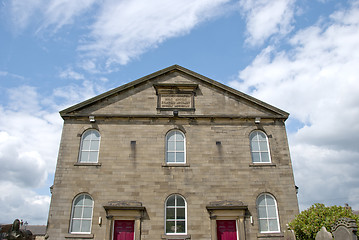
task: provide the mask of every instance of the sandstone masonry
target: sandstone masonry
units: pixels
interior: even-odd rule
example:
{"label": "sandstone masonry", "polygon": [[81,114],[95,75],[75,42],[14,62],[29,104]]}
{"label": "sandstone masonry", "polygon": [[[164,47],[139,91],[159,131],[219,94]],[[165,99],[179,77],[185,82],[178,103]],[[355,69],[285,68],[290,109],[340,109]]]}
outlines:
{"label": "sandstone masonry", "polygon": [[[73,106],[60,112],[64,123],[56,170],[48,221],[48,239],[140,239],[145,240],[166,239],[221,240],[238,239],[284,239],[285,226],[299,211],[284,121],[288,118],[288,113],[231,88],[182,67],[174,65]],[[258,141],[251,137],[254,132],[265,138]],[[253,144],[258,144],[269,149],[256,150]]]}

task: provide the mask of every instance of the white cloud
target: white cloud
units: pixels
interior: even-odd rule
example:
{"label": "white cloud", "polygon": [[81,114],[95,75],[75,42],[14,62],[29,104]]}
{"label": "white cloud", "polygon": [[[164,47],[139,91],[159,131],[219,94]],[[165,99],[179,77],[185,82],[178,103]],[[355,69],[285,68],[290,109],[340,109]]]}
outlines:
{"label": "white cloud", "polygon": [[262,44],[265,40],[274,35],[283,36],[290,32],[293,28],[292,24],[293,20],[294,12],[294,6],[295,0],[278,0],[274,1],[268,0],[240,0],[241,11],[244,16],[246,20],[247,33],[247,37],[246,42],[251,45],[258,45]]}
{"label": "white cloud", "polygon": [[331,149],[325,146],[318,146],[313,144],[299,143],[294,142],[291,146],[291,150],[295,172],[296,181],[300,188],[298,196],[300,204],[301,210],[307,209],[314,203],[323,203],[327,205],[343,205],[348,202],[354,209],[359,209],[358,199],[359,187],[358,189],[359,176],[356,171],[359,167],[358,157],[359,159],[359,152],[348,150],[339,150]]}
{"label": "white cloud", "polygon": [[[115,64],[125,64],[151,48],[156,47],[157,45],[170,38],[180,36],[188,33],[196,26],[200,23],[221,14],[224,9],[225,4],[232,0],[185,0],[181,1],[169,0],[153,0],[150,5],[146,0],[119,1],[105,0],[106,1],[86,0],[79,1],[65,0],[46,1],[44,0],[32,0],[28,1],[14,0],[11,5],[11,11],[14,24],[18,29],[23,29],[33,22],[37,19],[38,23],[38,32],[45,30],[49,30],[55,32],[65,25],[73,23],[77,17],[88,11],[94,10],[93,7],[96,3],[98,7],[92,21],[94,23],[87,27],[90,31],[87,40],[82,39],[79,48],[86,57],[91,56],[93,60],[86,60],[83,67],[97,73],[100,67],[105,71],[109,71]],[[105,59],[106,65],[99,67],[96,63],[97,59]]]}
{"label": "white cloud", "polygon": [[10,223],[16,218],[23,219],[29,222],[29,224],[46,224],[49,204],[50,200],[50,196],[36,193],[36,191],[51,186],[44,186],[52,181],[47,179],[53,176],[55,169],[62,127],[63,122],[58,113],[63,107],[71,105],[97,94],[104,89],[85,80],[81,85],[72,85],[57,89],[49,96],[41,95],[36,88],[29,86],[23,86],[7,90],[8,100],[6,105],[0,105],[0,164],[1,168],[0,181],[0,223]]}
{"label": "white cloud", "polygon": [[22,86],[8,91],[10,97],[8,106],[0,106],[0,141],[0,162],[3,172],[0,177],[0,181],[11,180],[19,186],[26,187],[38,187],[45,183],[48,173],[54,172],[60,135],[61,127],[61,121],[60,117],[53,117],[54,113],[43,110],[36,92],[34,88],[26,86]]}
{"label": "white cloud", "polygon": [[9,77],[19,79],[21,80],[26,79],[24,77],[16,74],[10,73],[6,71],[0,71],[0,77]]}
{"label": "white cloud", "polygon": [[131,1],[105,1],[102,9],[92,28],[89,42],[83,44],[78,48],[85,53],[93,57],[98,58],[105,56],[107,60],[106,67],[110,68],[112,64],[125,64],[138,56],[150,48],[155,47],[162,42],[170,38],[180,36],[188,33],[196,26],[200,23],[209,19],[221,13],[221,7],[231,0],[188,0],[178,1],[172,0],[168,1],[158,0],[153,0],[150,5],[147,0],[133,0]]}
{"label": "white cloud", "polygon": [[79,16],[87,10],[89,10],[94,4],[97,0],[54,0],[50,1],[42,0],[29,0],[25,1],[19,0],[12,0],[10,6],[11,16],[15,26],[18,30],[22,30],[35,21],[38,26],[39,26],[37,31],[40,31],[51,28],[51,32],[55,32],[65,25],[73,23],[75,17]]}
{"label": "white cloud", "polygon": [[86,80],[84,80],[81,85],[74,84],[54,89],[51,98],[47,99],[47,103],[53,105],[57,110],[61,110],[90,98],[108,90],[100,84],[106,81],[101,81],[99,85]]}
{"label": "white cloud", "polygon": [[297,183],[303,191],[300,197],[300,202],[307,207],[309,202],[330,200],[331,204],[344,204],[346,200],[351,204],[355,204],[359,201],[357,197],[359,189],[358,185],[359,179],[355,171],[359,154],[357,136],[359,132],[359,86],[358,82],[359,70],[359,47],[358,43],[359,35],[359,1],[355,1],[350,8],[336,11],[325,23],[322,22],[298,32],[290,39],[291,51],[278,51],[275,46],[266,47],[249,66],[239,73],[240,81],[233,81],[231,85],[239,89],[292,113],[291,117],[305,125],[289,136],[292,150],[292,155]]}
{"label": "white cloud", "polygon": [[[126,64],[130,61],[138,57],[149,49],[154,48],[167,39],[184,35],[203,22],[222,14],[227,11],[232,11],[237,9],[236,7],[228,8],[228,4],[236,4],[229,0],[152,0],[150,4],[145,0],[123,0],[119,1],[109,0],[100,1],[96,0],[56,0],[52,1],[40,0],[32,0],[26,1],[14,0],[9,7],[15,28],[20,31],[31,25],[37,26],[37,33],[48,31],[55,33],[65,25],[70,25],[76,21],[86,22],[82,29],[89,32],[84,34],[79,42],[78,49],[83,60],[81,66],[92,73],[105,72],[111,72],[117,70],[116,65]],[[87,17],[91,10],[91,17]],[[100,64],[103,60],[104,64]]]}
{"label": "white cloud", "polygon": [[4,131],[0,131],[0,162],[2,166],[2,173],[0,176],[0,181],[11,181],[22,187],[36,187],[40,184],[44,182],[47,176],[48,170],[38,151],[24,150],[25,145],[20,139],[10,135]]}
{"label": "white cloud", "polygon": [[50,202],[50,196],[43,195],[39,195],[32,191],[26,188],[22,188],[9,182],[1,182],[0,187],[0,213],[0,223],[4,223],[8,224],[13,222],[17,218],[22,219],[32,225],[42,224],[46,224],[46,220],[48,215],[48,211]]}
{"label": "white cloud", "polygon": [[41,7],[43,0],[31,0],[27,1],[15,0],[10,2],[9,9],[10,14],[11,12],[11,17],[15,27],[14,30],[18,31],[23,29],[27,27],[34,13]]}
{"label": "white cloud", "polygon": [[69,79],[82,80],[84,79],[84,75],[74,71],[72,68],[68,68],[60,72],[59,76],[61,77],[59,78]]}

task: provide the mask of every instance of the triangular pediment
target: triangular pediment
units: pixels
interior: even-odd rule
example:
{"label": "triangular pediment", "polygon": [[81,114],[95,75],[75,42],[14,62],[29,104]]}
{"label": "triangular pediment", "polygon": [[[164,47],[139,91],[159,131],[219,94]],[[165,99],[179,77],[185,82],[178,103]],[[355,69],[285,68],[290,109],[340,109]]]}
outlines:
{"label": "triangular pediment", "polygon": [[279,118],[285,119],[290,115],[286,112],[241,92],[199,74],[177,65],[174,65],[126,84],[68,108],[60,112],[62,117],[90,116],[88,115],[109,117],[114,116],[126,116],[130,117],[143,116],[162,116],[173,111],[178,111],[181,115],[217,117],[244,117]]}

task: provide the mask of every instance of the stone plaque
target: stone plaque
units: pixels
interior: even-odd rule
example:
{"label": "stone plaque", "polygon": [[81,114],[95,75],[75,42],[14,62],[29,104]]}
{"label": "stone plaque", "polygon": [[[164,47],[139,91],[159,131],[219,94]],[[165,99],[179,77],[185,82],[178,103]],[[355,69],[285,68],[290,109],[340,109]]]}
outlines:
{"label": "stone plaque", "polygon": [[192,102],[193,96],[192,94],[161,94],[160,97],[160,108],[192,108],[193,106]]}

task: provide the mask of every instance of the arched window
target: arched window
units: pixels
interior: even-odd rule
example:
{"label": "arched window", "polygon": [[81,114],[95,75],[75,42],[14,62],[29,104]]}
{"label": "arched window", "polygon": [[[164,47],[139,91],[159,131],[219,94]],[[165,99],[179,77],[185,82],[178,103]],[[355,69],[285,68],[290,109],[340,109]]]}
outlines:
{"label": "arched window", "polygon": [[172,194],[174,195],[169,196],[166,201],[165,204],[165,230],[166,234],[186,234],[187,230],[187,221],[186,223],[187,216],[186,203],[185,199],[181,196],[177,194]]}
{"label": "arched window", "polygon": [[264,233],[269,232],[278,232],[280,231],[279,224],[279,220],[277,208],[277,204],[275,199],[272,195],[268,194],[262,194],[258,197],[257,202],[258,216],[259,222],[259,226],[260,232]]}
{"label": "arched window", "polygon": [[267,163],[271,162],[269,148],[268,139],[265,133],[261,131],[255,130],[257,131],[253,131],[250,135],[250,145],[251,149],[252,161],[254,163]]}
{"label": "arched window", "polygon": [[186,154],[185,147],[186,149],[185,142],[185,136],[182,132],[177,130],[174,130],[167,133],[166,138],[166,163],[185,163],[186,161]]}
{"label": "arched window", "polygon": [[93,200],[91,196],[87,194],[81,194],[74,199],[72,207],[71,222],[70,229],[70,233],[91,233],[92,218],[93,210]]}
{"label": "arched window", "polygon": [[98,161],[99,150],[100,144],[100,134],[97,130],[91,129],[84,132],[81,139],[81,145],[79,157],[79,162],[90,163],[97,163]]}

